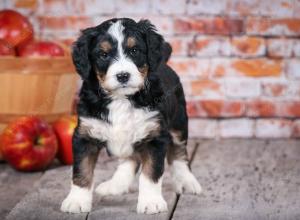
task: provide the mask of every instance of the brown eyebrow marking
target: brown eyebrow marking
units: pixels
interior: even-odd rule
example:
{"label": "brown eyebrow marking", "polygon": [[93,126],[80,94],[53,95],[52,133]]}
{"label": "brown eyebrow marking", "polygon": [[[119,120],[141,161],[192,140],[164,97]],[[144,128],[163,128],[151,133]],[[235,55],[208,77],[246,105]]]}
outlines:
{"label": "brown eyebrow marking", "polygon": [[112,44],[111,46],[110,42],[106,41],[104,41],[100,43],[100,48],[105,52],[109,52],[112,48]]}
{"label": "brown eyebrow marking", "polygon": [[127,46],[130,48],[134,47],[136,45],[136,41],[134,37],[128,37],[127,42]]}

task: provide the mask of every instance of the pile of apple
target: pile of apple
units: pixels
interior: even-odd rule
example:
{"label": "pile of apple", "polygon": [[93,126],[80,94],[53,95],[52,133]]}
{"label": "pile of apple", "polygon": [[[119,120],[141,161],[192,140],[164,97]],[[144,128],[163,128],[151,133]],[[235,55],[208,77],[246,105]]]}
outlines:
{"label": "pile of apple", "polygon": [[[72,145],[71,141],[73,132],[77,122],[75,116],[67,116],[60,119],[51,126],[40,118],[32,116],[22,117],[11,123],[7,127],[0,136],[0,160],[4,158],[11,165],[18,170],[25,171],[32,171],[43,170],[50,165],[56,155],[63,164],[72,164]],[[34,30],[32,25],[26,17],[16,11],[10,10],[0,10],[0,56],[41,57],[53,57],[66,55],[67,50],[58,43],[47,41],[40,41],[34,38]]]}
{"label": "pile of apple", "polygon": [[2,10],[0,13],[0,56],[10,56],[33,57],[41,57],[48,56],[46,57],[64,56],[65,52],[63,48],[55,42],[43,41],[39,41],[34,39],[34,31],[32,25],[26,17],[19,13],[15,11],[11,10]]}
{"label": "pile of apple", "polygon": [[5,160],[14,168],[21,171],[38,171],[46,169],[52,162],[56,156],[60,161],[63,164],[69,165],[73,163],[72,146],[72,138],[77,122],[76,116],[66,116],[62,117],[52,124],[52,126],[40,118],[35,116],[25,116],[19,118],[8,125],[0,136],[0,152]]}

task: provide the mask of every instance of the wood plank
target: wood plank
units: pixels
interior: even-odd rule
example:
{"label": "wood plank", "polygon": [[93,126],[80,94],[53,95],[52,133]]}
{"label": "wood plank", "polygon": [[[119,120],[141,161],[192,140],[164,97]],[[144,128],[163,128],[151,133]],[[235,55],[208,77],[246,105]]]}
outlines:
{"label": "wood plank", "polygon": [[28,173],[24,173],[16,171],[7,164],[2,162],[0,165],[0,181],[1,185],[0,190],[0,219],[4,219],[9,212],[19,201],[26,193],[34,188],[35,184],[42,175],[42,172]]}
{"label": "wood plank", "polygon": [[299,140],[275,140],[271,141],[255,140],[222,140],[220,141],[209,141],[202,143],[199,147],[192,165],[193,170],[203,187],[203,194],[199,196],[185,195],[181,196],[174,214],[173,219],[177,220],[202,219],[206,220],[217,219],[300,219],[300,149]]}
{"label": "wood plank", "polygon": [[[79,220],[86,220],[87,214],[85,213],[76,215],[72,214],[64,213],[60,211],[60,206],[63,200],[67,195],[70,189],[71,175],[71,166],[58,166],[57,160],[52,166],[51,169],[47,170],[37,183],[35,188],[18,202],[18,203],[11,211],[7,216],[7,220],[23,219],[30,220],[41,220],[39,219],[48,220],[59,219],[66,220],[70,219]],[[101,162],[105,167],[109,167],[109,163],[111,163],[111,159],[104,155]],[[109,171],[103,170],[99,171],[101,176],[109,176]]]}
{"label": "wood plank", "polygon": [[62,201],[70,188],[70,178],[71,170],[69,166],[61,167],[47,171],[41,178],[38,183],[36,189],[26,195],[11,211],[7,217],[7,220],[23,219],[32,220],[51,220],[56,219],[65,220],[70,219],[79,220],[83,220],[86,218],[86,214],[81,214],[75,215],[63,213],[60,210],[60,206]]}

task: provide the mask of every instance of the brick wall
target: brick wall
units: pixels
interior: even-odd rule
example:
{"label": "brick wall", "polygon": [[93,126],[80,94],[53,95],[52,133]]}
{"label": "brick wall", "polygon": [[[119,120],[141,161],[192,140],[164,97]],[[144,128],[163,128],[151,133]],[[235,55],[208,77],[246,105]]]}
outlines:
{"label": "brick wall", "polygon": [[300,137],[300,17],[300,0],[152,0],[100,0],[1,0],[0,8],[14,8],[29,16],[35,27],[37,37],[44,39],[57,39],[69,44],[76,38],[79,29],[98,24],[103,21],[112,17],[130,17],[135,19],[148,18],[156,25],[158,29],[173,46],[174,51],[170,64],[181,76],[188,102],[188,108],[190,119],[190,135],[194,137],[215,138],[227,138],[232,137],[249,138],[253,137],[264,138],[281,138]]}

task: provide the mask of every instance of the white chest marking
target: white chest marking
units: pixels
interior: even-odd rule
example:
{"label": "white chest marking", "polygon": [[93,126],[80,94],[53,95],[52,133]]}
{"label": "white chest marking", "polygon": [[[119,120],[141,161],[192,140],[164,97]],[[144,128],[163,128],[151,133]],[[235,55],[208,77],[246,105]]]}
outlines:
{"label": "white chest marking", "polygon": [[81,126],[85,127],[91,137],[98,139],[103,140],[107,142],[107,146],[109,150],[113,155],[121,157],[128,157],[133,153],[133,149],[132,145],[137,142],[147,137],[148,134],[159,129],[159,125],[158,118],[154,117],[159,113],[156,111],[149,111],[144,109],[140,109],[134,108],[130,102],[125,98],[119,98],[112,101],[108,106],[109,112],[108,119],[109,123],[94,118],[84,117],[80,117],[81,122]]}

